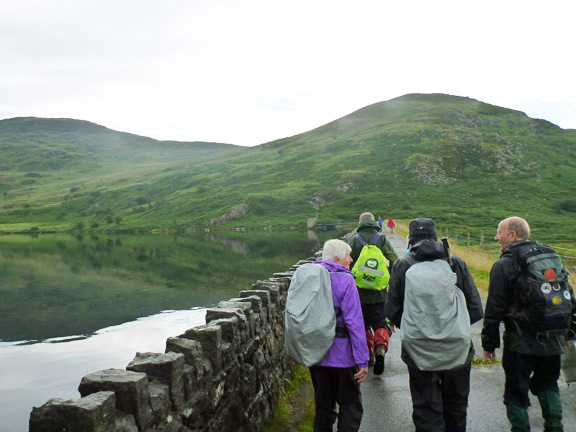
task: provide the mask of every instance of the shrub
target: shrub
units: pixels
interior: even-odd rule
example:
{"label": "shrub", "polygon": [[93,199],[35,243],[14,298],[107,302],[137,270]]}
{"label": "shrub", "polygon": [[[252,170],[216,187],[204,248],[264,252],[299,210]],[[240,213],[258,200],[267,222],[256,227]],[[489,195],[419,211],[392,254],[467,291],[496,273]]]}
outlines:
{"label": "shrub", "polygon": [[570,199],[566,199],[568,200],[563,200],[557,203],[556,205],[557,209],[561,211],[572,212],[576,212],[576,200]]}

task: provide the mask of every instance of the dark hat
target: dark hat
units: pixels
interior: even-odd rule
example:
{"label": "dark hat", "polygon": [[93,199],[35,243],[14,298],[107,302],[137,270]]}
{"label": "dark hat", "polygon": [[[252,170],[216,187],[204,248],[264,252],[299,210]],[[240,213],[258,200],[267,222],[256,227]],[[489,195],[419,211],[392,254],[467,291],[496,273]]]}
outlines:
{"label": "dark hat", "polygon": [[409,243],[413,245],[418,242],[425,239],[437,240],[436,225],[434,220],[427,218],[417,218],[412,221],[409,226]]}

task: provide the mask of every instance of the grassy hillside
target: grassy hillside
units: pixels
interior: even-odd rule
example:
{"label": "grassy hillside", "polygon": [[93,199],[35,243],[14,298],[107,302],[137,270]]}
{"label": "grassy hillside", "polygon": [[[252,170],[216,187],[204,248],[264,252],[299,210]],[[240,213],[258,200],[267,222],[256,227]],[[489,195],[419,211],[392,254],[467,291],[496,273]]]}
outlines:
{"label": "grassy hillside", "polygon": [[[442,224],[494,230],[500,218],[514,214],[527,218],[537,233],[543,231],[560,240],[574,238],[576,210],[576,131],[562,129],[544,120],[531,119],[522,113],[462,97],[413,94],[369,106],[309,132],[250,148],[242,148],[201,157],[181,155],[187,143],[163,143],[140,137],[135,141],[125,140],[122,145],[106,139],[107,129],[98,126],[93,134],[79,132],[75,141],[59,129],[66,126],[37,127],[36,137],[51,133],[50,146],[31,138],[26,144],[29,161],[9,147],[0,121],[0,141],[3,165],[0,192],[4,192],[0,214],[0,230],[64,230],[77,228],[101,230],[122,229],[197,229],[208,225],[231,226],[304,226],[306,216],[315,216],[324,221],[354,220],[361,211],[370,210],[384,217],[409,218],[423,215],[435,218]],[[74,184],[63,173],[83,165]],[[40,158],[33,159],[40,149],[46,164],[29,168],[29,162],[39,164]],[[121,149],[113,159],[109,157],[110,147]],[[140,158],[127,156],[135,147]],[[22,140],[22,135],[15,133],[11,139]],[[63,150],[74,162],[60,156]],[[59,176],[68,179],[66,184],[58,180]]]}

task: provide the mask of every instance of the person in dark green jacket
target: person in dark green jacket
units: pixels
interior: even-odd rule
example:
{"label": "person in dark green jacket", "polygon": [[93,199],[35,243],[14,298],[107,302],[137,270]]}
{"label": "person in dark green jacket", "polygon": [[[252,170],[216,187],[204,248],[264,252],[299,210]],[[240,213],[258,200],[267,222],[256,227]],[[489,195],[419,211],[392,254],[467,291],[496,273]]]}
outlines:
{"label": "person in dark green jacket", "polygon": [[[387,289],[379,290],[358,288],[364,320],[367,341],[370,354],[371,362],[374,366],[373,372],[377,375],[382,374],[384,369],[384,358],[387,351],[390,337],[392,331],[387,322],[385,312],[385,304],[387,296]],[[361,213],[356,231],[368,244],[376,233],[380,233],[381,229],[371,212]],[[376,245],[382,252],[385,258],[389,261],[388,265],[389,269],[398,258],[394,250],[385,235],[381,234],[377,240]],[[353,237],[348,241],[352,249],[351,254],[353,261],[349,268],[353,267],[361,252],[363,247],[362,243],[357,239]]]}

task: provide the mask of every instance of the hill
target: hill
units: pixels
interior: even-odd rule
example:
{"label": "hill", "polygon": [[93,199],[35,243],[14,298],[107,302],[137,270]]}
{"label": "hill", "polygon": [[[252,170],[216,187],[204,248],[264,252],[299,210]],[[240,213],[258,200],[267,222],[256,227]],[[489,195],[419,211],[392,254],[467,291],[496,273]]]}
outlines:
{"label": "hill", "polygon": [[[306,216],[315,216],[324,221],[354,220],[361,211],[370,210],[379,215],[398,219],[429,215],[445,225],[457,225],[494,231],[497,221],[514,213],[527,218],[536,231],[552,232],[557,240],[573,238],[576,207],[576,131],[560,128],[544,120],[532,119],[520,112],[461,97],[436,94],[412,94],[366,107],[311,131],[250,148],[201,144],[195,147],[217,150],[210,155],[192,154],[190,143],[166,143],[116,132],[88,123],[74,123],[79,129],[71,132],[70,120],[35,119],[36,129],[8,128],[0,121],[0,150],[2,154],[0,188],[5,203],[0,210],[0,230],[63,230],[79,228],[101,230],[126,229],[195,229],[207,226],[304,226]],[[68,171],[80,175],[72,183]],[[60,175],[68,182],[57,181]],[[18,154],[18,147],[27,148]]]}

